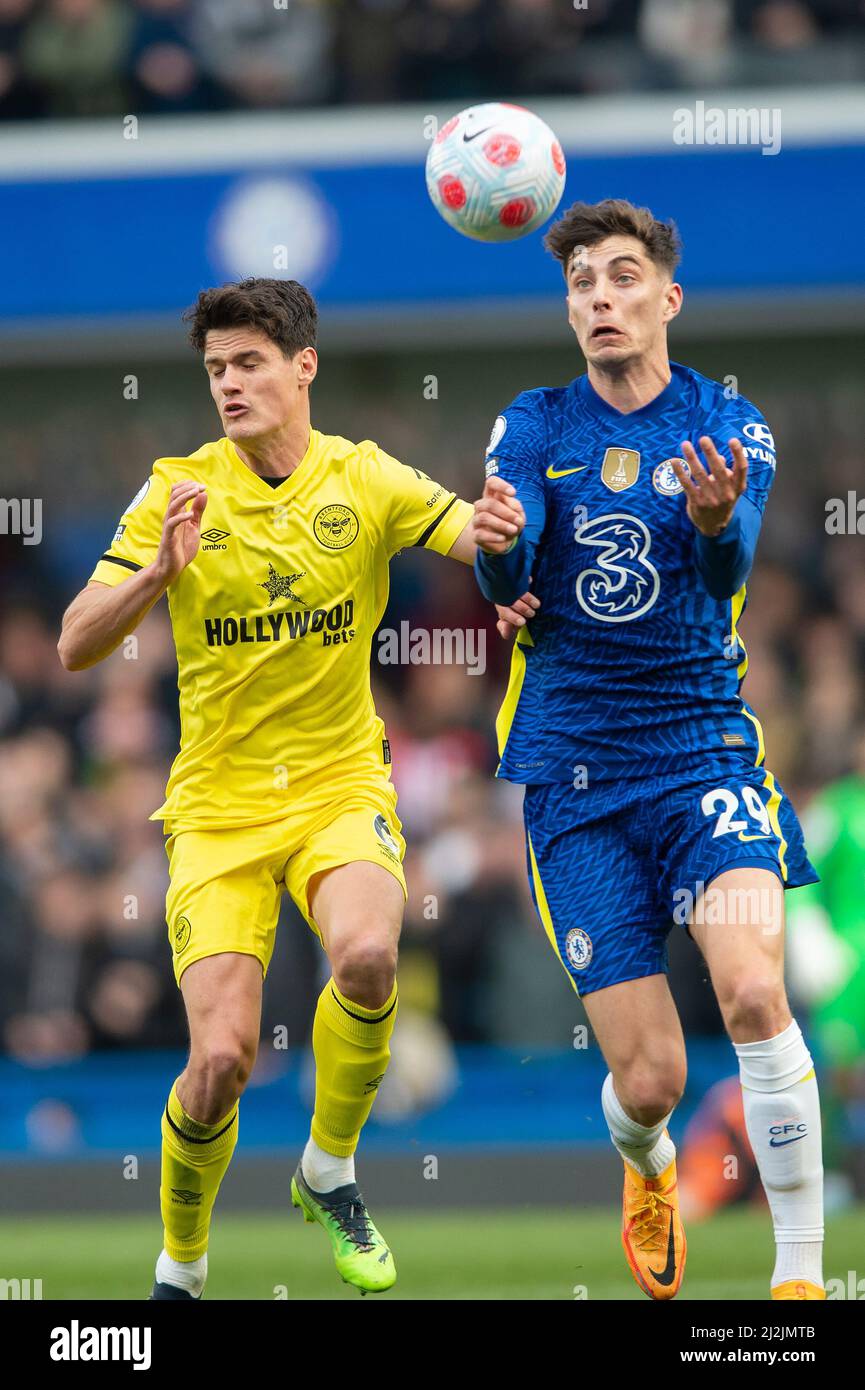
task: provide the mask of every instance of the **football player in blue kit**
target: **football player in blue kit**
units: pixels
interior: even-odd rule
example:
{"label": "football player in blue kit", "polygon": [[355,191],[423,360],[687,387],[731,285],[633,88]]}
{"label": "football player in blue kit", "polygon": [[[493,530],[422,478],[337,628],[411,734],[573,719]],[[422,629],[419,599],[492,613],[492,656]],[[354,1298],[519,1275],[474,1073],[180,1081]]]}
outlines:
{"label": "football player in blue kit", "polygon": [[680,249],[676,227],[620,199],[572,206],[544,238],[565,274],[568,317],[588,369],[567,385],[523,391],[497,418],[488,447],[484,495],[475,505],[476,575],[485,598],[508,605],[531,586],[541,606],[517,633],[508,688],[497,722],[501,777],[524,785],[527,862],[534,901],[548,938],[582,1000],[609,1069],[601,1094],[604,1114],[625,1170],[622,1240],[629,1266],[639,1286],[654,1299],[672,1298],[681,1285],[687,1245],[677,1202],[675,1148],[666,1127],[684,1089],[687,1061],[681,1025],[666,979],[666,939],[675,922],[684,925],[704,955],[725,1025],[738,1057],[747,1127],[773,1217],[777,1253],[770,1283],[772,1299],[822,1299],[822,1158],[818,1089],[812,1059],[785,997],[783,955],[783,890],[816,881],[794,809],[767,767],[760,721],[739,694],[748,659],[737,630],[775,461],[774,440],[765,419],[747,399],[667,357],[667,326],[680,311],[683,291],[674,278]]}

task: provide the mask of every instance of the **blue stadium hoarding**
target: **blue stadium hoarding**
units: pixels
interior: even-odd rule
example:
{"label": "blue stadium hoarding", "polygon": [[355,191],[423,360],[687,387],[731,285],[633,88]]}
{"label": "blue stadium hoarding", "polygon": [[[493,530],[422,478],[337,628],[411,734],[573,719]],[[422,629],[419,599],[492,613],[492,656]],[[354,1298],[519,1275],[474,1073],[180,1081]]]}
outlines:
{"label": "blue stadium hoarding", "polygon": [[[427,198],[423,174],[430,115],[403,107],[395,111],[144,121],[130,140],[120,121],[0,132],[0,249],[7,272],[0,280],[0,334],[8,341],[61,328],[81,333],[142,322],[177,334],[177,316],[199,287],[248,274],[292,274],[310,284],[331,321],[385,316],[429,324],[450,308],[551,309],[563,294],[557,266],[543,252],[538,235],[507,245],[480,245],[456,234],[438,218]],[[801,94],[771,97],[783,119],[781,147],[775,154],[756,145],[677,144],[673,117],[687,99],[673,95],[604,108],[604,102],[536,103],[562,140],[569,165],[563,205],[622,195],[678,222],[686,247],[681,276],[693,301],[741,303],[744,313],[764,314],[766,304],[865,304],[865,97],[840,93],[826,118],[825,92],[818,108]]]}

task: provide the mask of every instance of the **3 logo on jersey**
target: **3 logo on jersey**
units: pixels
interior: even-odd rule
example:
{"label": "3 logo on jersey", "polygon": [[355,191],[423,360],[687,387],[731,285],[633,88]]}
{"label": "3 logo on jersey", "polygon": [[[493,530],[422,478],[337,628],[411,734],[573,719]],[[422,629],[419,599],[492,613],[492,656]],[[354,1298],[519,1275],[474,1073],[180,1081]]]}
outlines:
{"label": "3 logo on jersey", "polygon": [[580,571],[576,583],[576,597],[582,609],[590,616],[600,621],[619,623],[642,617],[654,604],[660,590],[660,575],[648,557],[651,544],[651,533],[642,520],[627,513],[618,513],[592,518],[578,527],[574,534],[576,543],[599,548],[595,565]]}

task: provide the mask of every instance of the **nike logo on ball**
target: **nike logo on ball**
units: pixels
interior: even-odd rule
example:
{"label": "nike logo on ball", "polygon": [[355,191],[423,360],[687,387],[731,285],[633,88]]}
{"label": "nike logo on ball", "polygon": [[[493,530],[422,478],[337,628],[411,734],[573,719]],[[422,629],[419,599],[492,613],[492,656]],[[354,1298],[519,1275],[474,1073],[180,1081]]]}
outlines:
{"label": "nike logo on ball", "polygon": [[474,132],[472,134],[464,133],[463,138],[464,143],[467,143],[477,138],[481,135],[488,132],[494,127],[490,126]]}

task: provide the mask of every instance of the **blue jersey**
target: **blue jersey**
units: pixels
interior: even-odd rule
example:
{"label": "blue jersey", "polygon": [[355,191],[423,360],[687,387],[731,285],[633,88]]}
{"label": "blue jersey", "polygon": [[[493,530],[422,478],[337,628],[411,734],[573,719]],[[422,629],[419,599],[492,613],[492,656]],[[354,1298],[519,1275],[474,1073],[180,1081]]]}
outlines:
{"label": "blue jersey", "polygon": [[[748,659],[736,628],[747,601],[744,582],[775,468],[774,440],[760,412],[743,397],[728,398],[722,385],[674,362],[670,383],[649,405],[622,414],[599,397],[584,374],[566,386],[525,391],[496,419],[487,453],[487,470],[511,482],[525,508],[528,522],[520,544],[533,590],[541,600],[540,611],[517,636],[507,693],[497,721],[501,777],[528,784],[568,782],[591,793],[584,803],[611,809],[648,777],[686,772],[734,754],[752,764],[763,759],[762,735],[756,718],[738,694]],[[740,437],[749,462],[747,490],[737,502],[733,521],[717,541],[700,536],[686,512],[686,498],[669,460],[681,457],[682,440],[696,441],[707,434],[729,463],[728,439]],[[475,570],[486,596],[508,602],[500,583],[512,558],[479,555]],[[724,554],[739,546],[732,570],[734,588],[723,579]]]}

